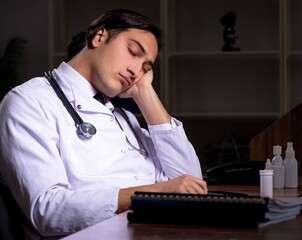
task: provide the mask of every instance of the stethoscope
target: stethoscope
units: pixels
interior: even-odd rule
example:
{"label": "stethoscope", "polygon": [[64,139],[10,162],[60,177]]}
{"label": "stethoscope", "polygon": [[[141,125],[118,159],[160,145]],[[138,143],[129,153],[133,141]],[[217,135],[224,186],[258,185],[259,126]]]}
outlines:
{"label": "stethoscope", "polygon": [[44,73],[50,84],[56,93],[59,98],[60,98],[63,104],[72,117],[75,123],[77,129],[77,133],[80,138],[85,139],[89,139],[94,135],[95,135],[97,131],[94,125],[88,122],[84,122],[83,120],[76,111],[70,103],[63,91],[55,79],[52,73],[52,72],[49,71]]}
{"label": "stethoscope", "polygon": [[[77,112],[73,107],[69,101],[61,88],[55,79],[51,71],[49,71],[44,73],[45,76],[56,93],[69,113],[72,117],[75,123],[75,124],[79,138],[84,139],[84,140],[89,139],[94,135],[95,135],[97,131],[94,125],[88,122],[84,122]],[[126,120],[131,129],[140,145],[143,146],[136,134],[126,114],[123,110],[123,109],[115,107],[114,110],[118,111]],[[135,150],[139,152],[141,154],[146,158],[148,157],[148,152],[144,149],[139,147],[139,148],[135,147],[129,140],[126,135],[126,140],[129,145]],[[113,113],[115,117],[120,128],[123,130],[123,129],[117,118],[114,113]]]}

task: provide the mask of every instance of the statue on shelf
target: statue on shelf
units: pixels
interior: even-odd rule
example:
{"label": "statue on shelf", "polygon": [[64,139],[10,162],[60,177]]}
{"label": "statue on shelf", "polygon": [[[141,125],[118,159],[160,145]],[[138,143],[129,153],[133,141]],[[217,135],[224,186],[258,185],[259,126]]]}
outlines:
{"label": "statue on shelf", "polygon": [[224,30],[223,34],[224,46],[222,47],[222,51],[240,51],[240,48],[238,48],[233,46],[238,38],[236,31],[234,28],[236,20],[236,16],[234,12],[231,11],[227,13],[227,14],[220,18],[220,20],[221,24],[225,27]]}

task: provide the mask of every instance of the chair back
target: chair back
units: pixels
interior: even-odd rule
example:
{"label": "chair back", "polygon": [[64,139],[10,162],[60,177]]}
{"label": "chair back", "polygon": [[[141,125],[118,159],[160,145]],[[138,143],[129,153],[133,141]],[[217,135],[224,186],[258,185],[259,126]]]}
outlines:
{"label": "chair back", "polygon": [[23,240],[24,238],[23,221],[24,217],[21,213],[20,209],[15,200],[11,192],[4,181],[0,175],[0,239],[3,240]]}

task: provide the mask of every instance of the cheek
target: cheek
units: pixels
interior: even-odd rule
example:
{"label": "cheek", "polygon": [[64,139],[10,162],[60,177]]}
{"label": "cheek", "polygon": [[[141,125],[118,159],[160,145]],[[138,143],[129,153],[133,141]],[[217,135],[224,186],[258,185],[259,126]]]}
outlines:
{"label": "cheek", "polygon": [[115,60],[120,61],[121,61],[126,64],[129,64],[132,60],[133,62],[133,57],[130,55],[128,51],[124,49],[120,49],[119,53],[118,51],[117,59]]}
{"label": "cheek", "polygon": [[122,60],[127,60],[128,57],[129,59],[129,55],[126,48],[121,44],[115,44],[115,45],[108,49],[107,56],[109,59],[110,57],[112,61],[114,61],[118,62]]}

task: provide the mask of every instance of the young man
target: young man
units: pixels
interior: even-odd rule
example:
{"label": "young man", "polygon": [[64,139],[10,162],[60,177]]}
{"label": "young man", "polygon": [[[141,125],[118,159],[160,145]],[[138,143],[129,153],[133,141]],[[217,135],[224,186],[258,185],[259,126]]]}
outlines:
{"label": "young man", "polygon": [[[159,29],[146,17],[128,10],[113,10],[106,13],[92,23],[85,34],[84,38],[74,38],[69,47],[69,61],[63,63],[48,76],[52,75],[75,110],[82,120],[93,125],[95,130],[90,137],[79,134],[75,121],[45,77],[34,78],[10,91],[1,104],[0,113],[0,168],[4,179],[31,225],[41,236],[56,236],[69,234],[111,217],[129,208],[131,195],[136,191],[148,191],[207,194],[207,184],[203,181],[199,159],[187,138],[181,122],[169,115],[152,87],[153,73],[152,69],[160,47],[162,35]],[[148,125],[148,130],[142,129],[132,112],[117,110],[109,100],[117,95],[123,98],[133,98]],[[96,94],[101,95],[102,103],[95,99]]]}

